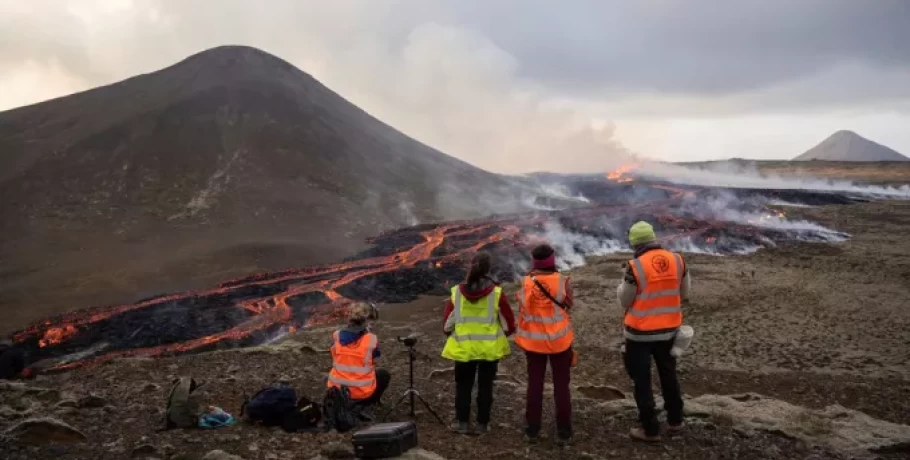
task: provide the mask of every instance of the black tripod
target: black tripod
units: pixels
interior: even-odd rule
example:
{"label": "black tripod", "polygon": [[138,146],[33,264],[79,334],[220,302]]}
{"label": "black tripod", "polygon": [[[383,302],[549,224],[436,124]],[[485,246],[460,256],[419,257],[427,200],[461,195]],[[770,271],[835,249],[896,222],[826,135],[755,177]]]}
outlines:
{"label": "black tripod", "polygon": [[445,423],[437,413],[421,395],[414,385],[414,363],[417,357],[417,353],[414,347],[417,341],[415,337],[410,336],[405,338],[398,337],[398,340],[406,345],[409,350],[409,385],[401,397],[380,419],[385,420],[408,396],[410,401],[410,407],[409,416],[416,419],[415,406],[415,396],[434,417],[439,423],[444,425]]}

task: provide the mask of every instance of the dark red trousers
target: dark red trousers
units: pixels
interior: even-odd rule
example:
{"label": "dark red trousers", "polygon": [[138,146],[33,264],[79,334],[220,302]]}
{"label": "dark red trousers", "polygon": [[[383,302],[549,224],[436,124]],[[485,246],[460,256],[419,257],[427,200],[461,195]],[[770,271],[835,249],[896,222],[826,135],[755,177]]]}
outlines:
{"label": "dark red trousers", "polygon": [[570,378],[572,355],[572,349],[570,348],[564,352],[556,354],[540,354],[526,351],[528,375],[527,400],[526,411],[527,432],[528,436],[538,436],[541,425],[543,394],[547,364],[550,364],[553,381],[556,412],[557,434],[564,439],[572,436]]}

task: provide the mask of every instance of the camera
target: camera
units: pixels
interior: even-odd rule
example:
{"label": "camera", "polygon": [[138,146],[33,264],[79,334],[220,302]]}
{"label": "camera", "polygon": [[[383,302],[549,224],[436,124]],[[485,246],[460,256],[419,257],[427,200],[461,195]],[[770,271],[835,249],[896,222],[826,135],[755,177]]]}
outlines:
{"label": "camera", "polygon": [[369,305],[370,309],[370,312],[367,319],[371,321],[375,321],[379,320],[379,312],[378,308],[376,304],[370,301]]}
{"label": "camera", "polygon": [[405,337],[397,336],[397,340],[403,344],[408,347],[413,347],[417,344],[418,340],[417,334],[411,334]]}

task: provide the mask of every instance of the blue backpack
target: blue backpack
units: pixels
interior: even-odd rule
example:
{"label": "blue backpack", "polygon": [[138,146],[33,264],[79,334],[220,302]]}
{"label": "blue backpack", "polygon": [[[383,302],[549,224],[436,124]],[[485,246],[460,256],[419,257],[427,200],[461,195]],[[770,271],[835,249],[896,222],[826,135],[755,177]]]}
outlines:
{"label": "blue backpack", "polygon": [[267,426],[281,426],[286,418],[297,410],[297,401],[296,392],[292,387],[282,384],[274,384],[261,390],[245,401],[241,409],[241,416],[246,415],[250,421]]}

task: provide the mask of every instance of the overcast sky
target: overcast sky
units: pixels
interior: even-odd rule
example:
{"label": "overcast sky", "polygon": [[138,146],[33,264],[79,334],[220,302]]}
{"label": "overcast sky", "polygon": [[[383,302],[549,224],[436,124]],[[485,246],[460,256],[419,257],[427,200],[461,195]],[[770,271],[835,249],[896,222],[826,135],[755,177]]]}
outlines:
{"label": "overcast sky", "polygon": [[0,111],[18,107],[160,69],[204,49],[229,43],[255,46],[290,61],[354,103],[401,130],[452,155],[497,172],[604,170],[613,166],[625,151],[673,161],[727,158],[791,158],[839,129],[850,129],[910,156],[910,0],[722,0],[712,1],[634,0],[272,0],[268,1],[100,0],[0,0]]}

